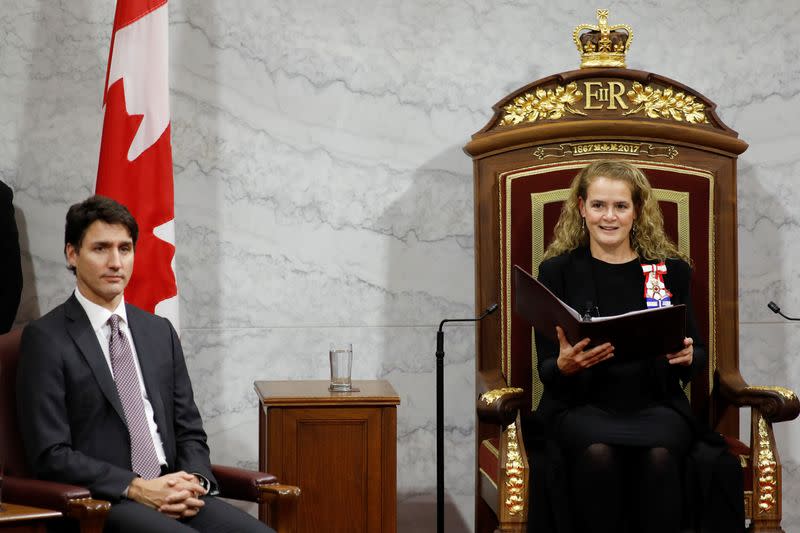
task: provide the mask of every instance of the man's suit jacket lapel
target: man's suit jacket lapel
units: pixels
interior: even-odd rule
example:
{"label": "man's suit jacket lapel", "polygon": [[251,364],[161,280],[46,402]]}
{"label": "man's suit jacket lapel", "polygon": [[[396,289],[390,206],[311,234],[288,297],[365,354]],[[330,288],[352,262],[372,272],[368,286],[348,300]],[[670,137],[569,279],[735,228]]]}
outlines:
{"label": "man's suit jacket lapel", "polygon": [[93,373],[101,390],[122,420],[126,420],[116,387],[110,370],[95,333],[83,308],[73,294],[65,303],[65,315],[67,319],[67,329]]}
{"label": "man's suit jacket lapel", "polygon": [[168,437],[165,411],[160,389],[158,385],[157,358],[163,355],[164,347],[155,342],[151,331],[149,331],[140,310],[126,303],[126,311],[128,323],[136,350],[141,371],[143,376],[145,389],[154,412],[155,421],[163,440]]}

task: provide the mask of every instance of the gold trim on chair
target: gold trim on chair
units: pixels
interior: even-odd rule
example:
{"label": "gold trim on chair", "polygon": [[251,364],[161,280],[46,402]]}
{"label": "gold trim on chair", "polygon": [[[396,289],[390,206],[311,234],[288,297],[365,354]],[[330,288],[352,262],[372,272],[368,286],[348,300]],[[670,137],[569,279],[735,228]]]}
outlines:
{"label": "gold trim on chair", "polygon": [[758,428],[757,471],[758,509],[759,513],[767,513],[771,511],[776,504],[777,482],[777,472],[778,464],[772,449],[772,441],[769,429],[766,420],[759,413]]}
{"label": "gold trim on chair", "polygon": [[532,263],[531,273],[534,277],[538,276],[538,268],[542,261],[545,250],[544,247],[544,234],[540,231],[536,231],[537,227],[542,228],[544,224],[544,206],[550,203],[563,202],[568,199],[570,188],[565,188],[544,192],[531,194],[532,247]]}
{"label": "gold trim on chair", "polygon": [[483,475],[485,480],[486,480],[493,485],[494,489],[497,490],[498,488],[496,483],[491,477],[484,469],[479,467],[479,472]]}
{"label": "gold trim on chair", "polygon": [[[506,225],[502,225],[502,208],[500,229],[501,233],[500,243],[505,242],[505,249],[500,251],[501,263],[499,271],[505,273],[501,277],[501,284],[502,298],[505,303],[501,308],[501,324],[505,324],[505,331],[501,333],[502,367],[507,383],[511,383],[511,355],[507,340],[511,338],[511,319],[504,314],[511,311],[511,290],[503,281],[510,280],[511,272],[510,256],[511,248],[511,205],[510,200],[513,181],[519,178],[550,172],[554,169],[563,170],[580,169],[591,161],[584,160],[559,164],[550,164],[527,168],[501,173],[498,178],[502,184],[505,179],[505,217]],[[541,387],[536,364],[535,344],[532,342],[532,368],[537,381]],[[531,275],[538,276],[538,263],[535,263]],[[534,386],[532,390],[532,409],[536,408],[538,400],[534,400],[533,393]],[[503,198],[499,198],[501,208]],[[505,230],[505,239],[502,237]]]}
{"label": "gold trim on chair", "polygon": [[[653,188],[653,192],[657,201],[676,204],[677,210],[678,236],[678,249],[687,256],[690,256],[690,220],[689,216],[690,194],[687,192]],[[691,401],[691,382],[688,382],[683,390],[688,399]]]}
{"label": "gold trim on chair", "polygon": [[757,386],[751,385],[747,387],[746,386],[745,391],[769,391],[774,392],[779,394],[786,399],[790,401],[795,399],[796,395],[794,391],[785,387],[775,386]]}
{"label": "gold trim on chair", "polygon": [[[707,341],[709,358],[708,385],[710,392],[713,388],[713,381],[717,364],[716,341],[717,332],[716,313],[716,278],[714,274],[716,269],[714,212],[715,176],[712,172],[686,166],[673,165],[668,163],[658,164],[644,163],[639,165],[634,161],[629,161],[642,169],[662,170],[669,167],[674,172],[702,177],[707,179],[709,183],[708,214],[708,272],[709,304],[708,314],[709,332]],[[688,250],[681,248],[679,243],[680,250],[688,255]],[[690,230],[687,222],[686,231]],[[679,240],[680,238],[680,226],[679,228]]]}
{"label": "gold trim on chair", "polygon": [[495,447],[489,439],[485,439],[482,443],[489,451],[493,455],[499,460],[499,452],[498,448]]}
{"label": "gold trim on chair", "polygon": [[484,402],[487,405],[491,405],[501,398],[507,394],[519,393],[523,392],[523,389],[516,387],[502,387],[502,388],[490,390],[480,395],[479,400]]}
{"label": "gold trim on chair", "polygon": [[515,422],[510,424],[501,437],[501,444],[502,452],[500,477],[503,488],[503,518],[520,518],[526,509],[527,499],[526,489],[527,481],[527,467],[520,440],[517,435],[517,424]]}
{"label": "gold trim on chair", "polygon": [[676,204],[678,213],[678,241],[677,246],[680,251],[690,257],[690,221],[689,216],[690,194],[687,192],[653,188],[653,192],[655,197],[658,201]]}
{"label": "gold trim on chair", "polygon": [[[531,194],[531,202],[532,242],[531,272],[534,277],[538,277],[538,268],[543,259],[544,251],[544,236],[542,231],[536,231],[537,228],[542,228],[544,224],[544,206],[550,203],[563,202],[568,199],[570,188]],[[538,356],[535,342],[531,342],[532,382],[532,404],[535,408],[541,399],[543,392],[543,385],[538,373]],[[531,327],[532,340],[535,334]]]}

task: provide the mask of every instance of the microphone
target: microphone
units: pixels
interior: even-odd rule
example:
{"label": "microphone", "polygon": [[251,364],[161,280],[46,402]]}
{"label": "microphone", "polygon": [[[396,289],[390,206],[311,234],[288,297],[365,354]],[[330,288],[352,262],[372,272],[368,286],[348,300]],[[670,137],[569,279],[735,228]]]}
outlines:
{"label": "microphone", "polygon": [[771,300],[767,305],[770,310],[788,320],[795,321],[800,321],[800,318],[790,317],[782,313],[779,306]]}
{"label": "microphone", "polygon": [[596,308],[591,300],[587,300],[586,305],[585,312],[582,317],[582,321],[588,322],[592,320],[592,313]]}
{"label": "microphone", "polygon": [[[444,324],[451,322],[476,322],[480,321],[487,316],[495,312],[498,308],[498,304],[494,303],[485,309],[483,313],[479,316],[475,318],[457,319],[445,319],[440,322],[439,328],[437,333],[442,333]],[[437,343],[437,350],[439,349],[438,342]]]}
{"label": "microphone", "polygon": [[441,321],[437,333],[436,368],[436,421],[437,469],[437,533],[444,533],[444,437],[443,412],[444,408],[443,383],[444,342],[443,325],[450,322],[478,322],[496,311],[499,306],[496,302],[487,307],[481,315],[475,318],[457,319],[445,319]]}
{"label": "microphone", "polygon": [[479,321],[496,311],[498,307],[498,303],[492,303],[484,312],[477,320]]}

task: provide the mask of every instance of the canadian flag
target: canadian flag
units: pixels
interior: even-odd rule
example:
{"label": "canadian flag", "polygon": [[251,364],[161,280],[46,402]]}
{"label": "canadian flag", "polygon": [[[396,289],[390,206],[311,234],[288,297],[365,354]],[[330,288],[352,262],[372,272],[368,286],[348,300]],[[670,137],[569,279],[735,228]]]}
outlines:
{"label": "canadian flag", "polygon": [[174,196],[171,147],[168,72],[168,8],[166,0],[117,0],[104,95],[105,112],[95,193],[113,198],[128,207],[139,224],[139,236],[136,247],[134,272],[124,294],[127,302],[170,319],[174,327],[178,330],[178,302],[175,263]]}

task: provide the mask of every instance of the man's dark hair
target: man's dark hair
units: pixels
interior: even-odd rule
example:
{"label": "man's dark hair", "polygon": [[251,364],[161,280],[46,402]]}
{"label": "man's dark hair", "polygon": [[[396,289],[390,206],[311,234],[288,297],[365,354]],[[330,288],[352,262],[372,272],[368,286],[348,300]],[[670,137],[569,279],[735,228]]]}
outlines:
{"label": "man's dark hair", "polygon": [[[113,199],[99,195],[94,195],[85,200],[70,207],[66,216],[64,253],[68,244],[72,245],[76,251],[80,250],[82,242],[87,230],[92,223],[99,220],[111,225],[118,224],[126,227],[135,247],[138,236],[138,225],[135,219],[126,207]],[[68,266],[69,270],[76,272],[74,267]]]}

